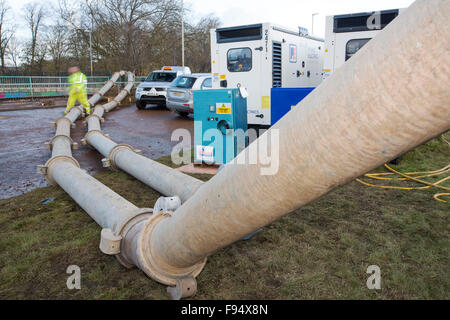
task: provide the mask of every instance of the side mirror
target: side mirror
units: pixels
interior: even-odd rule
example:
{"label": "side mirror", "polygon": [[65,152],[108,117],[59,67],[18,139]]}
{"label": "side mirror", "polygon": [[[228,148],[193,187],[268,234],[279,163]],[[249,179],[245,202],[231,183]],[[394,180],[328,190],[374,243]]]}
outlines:
{"label": "side mirror", "polygon": [[145,80],[144,76],[143,78],[142,76],[140,79],[140,82],[144,82]]}

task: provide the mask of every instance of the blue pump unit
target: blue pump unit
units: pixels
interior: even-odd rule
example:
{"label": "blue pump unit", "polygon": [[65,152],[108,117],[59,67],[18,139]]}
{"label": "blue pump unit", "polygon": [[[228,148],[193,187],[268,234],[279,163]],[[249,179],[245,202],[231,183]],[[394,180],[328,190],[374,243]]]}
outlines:
{"label": "blue pump unit", "polygon": [[306,87],[304,88],[271,88],[271,125],[273,125],[287,113],[310,93],[316,88],[310,87]]}
{"label": "blue pump unit", "polygon": [[214,89],[210,90],[197,90],[193,92],[194,114],[194,140],[195,144],[194,157],[195,163],[220,164],[225,164],[232,160],[248,145],[247,130],[247,99],[242,96],[239,89]]}

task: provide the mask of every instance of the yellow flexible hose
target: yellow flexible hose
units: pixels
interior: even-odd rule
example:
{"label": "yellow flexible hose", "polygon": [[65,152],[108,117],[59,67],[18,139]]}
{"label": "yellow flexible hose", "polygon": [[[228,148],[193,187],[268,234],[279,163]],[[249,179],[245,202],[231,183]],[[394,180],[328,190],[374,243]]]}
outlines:
{"label": "yellow flexible hose", "polygon": [[[450,175],[434,183],[423,180],[421,178],[431,177],[444,174],[450,172],[450,165],[445,166],[445,167],[435,171],[413,172],[402,173],[390,167],[389,165],[385,164],[385,167],[392,172],[374,173],[369,173],[363,176],[377,180],[394,180],[393,178],[385,176],[398,175],[404,178],[396,179],[403,181],[409,180],[426,185],[421,187],[403,187],[395,186],[377,185],[366,182],[360,179],[355,179],[360,183],[367,186],[372,187],[386,189],[409,190],[421,190],[428,189],[433,187],[441,189],[446,191],[450,191],[450,188],[440,185],[444,182],[450,179]],[[450,196],[450,193],[446,192],[447,193],[438,193],[433,196],[434,199],[440,202],[446,203],[450,203],[450,201],[443,200],[441,197]],[[450,145],[450,143],[442,136],[443,141]]]}

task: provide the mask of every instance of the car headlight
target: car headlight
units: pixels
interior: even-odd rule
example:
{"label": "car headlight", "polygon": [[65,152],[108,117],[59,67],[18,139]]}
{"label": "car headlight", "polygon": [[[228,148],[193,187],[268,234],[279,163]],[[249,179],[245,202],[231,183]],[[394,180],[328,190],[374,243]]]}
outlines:
{"label": "car headlight", "polygon": [[137,92],[142,92],[143,88],[139,88],[139,86],[136,91]]}

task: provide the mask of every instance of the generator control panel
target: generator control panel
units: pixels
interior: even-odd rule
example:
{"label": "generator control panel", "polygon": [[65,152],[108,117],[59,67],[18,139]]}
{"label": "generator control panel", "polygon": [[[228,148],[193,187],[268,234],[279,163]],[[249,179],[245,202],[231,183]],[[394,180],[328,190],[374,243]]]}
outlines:
{"label": "generator control panel", "polygon": [[196,90],[193,94],[194,116],[194,138],[195,146],[194,157],[195,163],[220,164],[226,164],[235,158],[240,152],[246,148],[248,144],[247,129],[247,99],[240,89],[237,88],[233,89]]}

